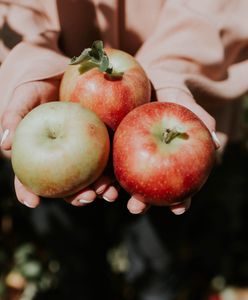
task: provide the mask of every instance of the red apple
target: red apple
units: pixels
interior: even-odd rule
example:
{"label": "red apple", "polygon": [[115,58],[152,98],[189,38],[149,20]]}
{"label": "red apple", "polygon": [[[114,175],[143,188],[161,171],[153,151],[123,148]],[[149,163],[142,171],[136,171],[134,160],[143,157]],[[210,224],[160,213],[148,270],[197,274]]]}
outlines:
{"label": "red apple", "polygon": [[109,138],[107,128],[95,113],[74,103],[56,101],[40,105],[27,114],[17,127],[14,137],[12,148],[12,163],[14,171],[19,180],[30,190],[38,195],[51,198],[64,197],[73,194],[92,183],[100,176],[106,166],[109,154]]}
{"label": "red apple", "polygon": [[117,179],[123,188],[128,192],[135,195],[144,202],[156,205],[168,205],[175,204],[195,194],[200,189],[207,179],[209,175],[214,162],[215,152],[215,147],[209,131],[204,124],[196,115],[186,108],[180,105],[172,103],[167,103],[151,102],[134,109],[121,122],[114,135],[113,146],[113,159],[114,171]]}
{"label": "red apple", "polygon": [[151,87],[150,82],[144,70],[134,57],[123,51],[115,49],[103,49],[103,45],[101,41],[97,41],[93,43],[92,48],[85,49],[79,57],[72,59],[72,65],[69,65],[65,72],[61,82],[60,91],[60,100],[67,101],[78,102],[96,112],[106,125],[115,130],[120,122],[127,113],[136,107],[150,101],[151,93]]}

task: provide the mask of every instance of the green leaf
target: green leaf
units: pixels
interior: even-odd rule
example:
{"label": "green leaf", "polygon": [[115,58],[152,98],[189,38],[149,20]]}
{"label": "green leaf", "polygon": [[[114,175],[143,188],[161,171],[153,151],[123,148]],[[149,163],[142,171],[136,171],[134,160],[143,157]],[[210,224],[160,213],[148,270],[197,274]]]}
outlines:
{"label": "green leaf", "polygon": [[21,272],[26,278],[33,279],[41,276],[42,271],[42,267],[40,263],[38,261],[34,260],[30,260],[21,266],[20,267]]}
{"label": "green leaf", "polygon": [[100,65],[99,67],[100,71],[104,72],[108,70],[109,66],[109,60],[107,56],[108,55],[103,55],[102,59],[101,60]]}
{"label": "green leaf", "polygon": [[98,41],[94,41],[91,48],[92,53],[92,57],[93,55],[95,58],[99,57],[97,58],[101,59],[104,53],[104,46],[102,41],[100,40],[96,40]]}
{"label": "green leaf", "polygon": [[91,57],[91,61],[92,61],[99,64],[100,66],[103,56],[104,56],[104,52],[103,43],[102,41],[96,41],[94,42],[93,42],[91,50],[89,53],[90,57]]}
{"label": "green leaf", "polygon": [[89,52],[92,50],[90,48],[86,48],[78,57],[76,56],[72,57],[71,60],[69,64],[71,65],[75,65],[85,62],[83,61],[87,61],[90,60],[91,56],[90,58]]}
{"label": "green leaf", "polygon": [[70,63],[71,65],[75,65],[80,64],[79,69],[80,74],[81,74],[95,67],[99,68],[100,72],[105,72],[114,78],[115,77],[122,77],[123,73],[121,72],[114,72],[113,68],[110,63],[109,59],[105,51],[104,50],[104,46],[102,41],[101,40],[98,40],[94,41],[91,48],[86,48],[77,58],[76,56],[72,58]]}
{"label": "green leaf", "polygon": [[24,244],[17,248],[17,249],[14,254],[14,258],[16,263],[19,264],[25,262],[29,257],[35,253],[35,248],[33,244],[27,243],[28,244]]}

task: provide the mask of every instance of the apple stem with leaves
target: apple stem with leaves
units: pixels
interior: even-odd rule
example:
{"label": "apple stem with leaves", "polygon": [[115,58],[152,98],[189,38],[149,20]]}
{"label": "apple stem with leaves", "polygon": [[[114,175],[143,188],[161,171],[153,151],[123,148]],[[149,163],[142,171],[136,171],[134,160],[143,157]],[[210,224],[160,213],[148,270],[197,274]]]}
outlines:
{"label": "apple stem with leaves", "polygon": [[163,132],[162,136],[162,140],[165,144],[169,144],[171,141],[177,137],[184,138],[182,139],[187,139],[188,137],[187,133],[183,132],[179,132],[178,130],[174,129],[167,129]]}
{"label": "apple stem with leaves", "polygon": [[79,56],[75,56],[71,58],[70,65],[75,65],[79,64],[80,66],[85,65],[87,65],[87,69],[90,69],[96,67],[102,72],[107,74],[111,77],[115,78],[120,77],[122,77],[123,73],[124,72],[119,72],[115,71],[109,60],[108,56],[104,50],[104,46],[102,41],[100,40],[96,40],[98,41],[94,41],[91,48],[86,48]]}

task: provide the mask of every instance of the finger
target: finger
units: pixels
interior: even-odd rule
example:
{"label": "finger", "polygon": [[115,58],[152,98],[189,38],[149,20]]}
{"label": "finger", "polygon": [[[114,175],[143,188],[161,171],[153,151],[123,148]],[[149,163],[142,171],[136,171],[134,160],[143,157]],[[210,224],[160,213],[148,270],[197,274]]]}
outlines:
{"label": "finger", "polygon": [[17,198],[19,201],[20,202],[28,207],[33,208],[37,207],[39,204],[40,200],[39,196],[38,196],[34,194],[28,190],[26,188],[19,180],[16,176],[14,182],[16,194]]}
{"label": "finger", "polygon": [[145,203],[140,200],[140,197],[136,196],[132,196],[129,200],[127,204],[127,207],[130,213],[135,214],[139,214],[144,213],[149,209],[150,205]]}
{"label": "finger", "polygon": [[216,149],[217,149],[221,148],[222,144],[218,136],[220,134],[218,134],[214,131],[211,132],[212,138],[213,139]]}
{"label": "finger", "polygon": [[208,128],[210,132],[215,131],[215,121],[213,117],[209,115],[207,111],[202,108],[201,106],[196,103],[193,97],[190,93],[178,88],[168,88],[158,92],[158,95],[159,101],[164,101],[176,103],[184,106],[189,109],[197,115],[205,124]]}
{"label": "finger", "polygon": [[1,155],[6,158],[11,159],[11,150],[7,150],[7,151],[0,149]]}
{"label": "finger", "polygon": [[1,124],[2,130],[3,128],[3,133],[1,141],[1,148],[4,150],[10,150],[12,142],[13,135],[16,128],[19,123],[22,119],[29,111],[33,106],[37,105],[38,101],[37,93],[34,93],[33,88],[34,87],[30,87],[30,84],[24,84],[16,89],[11,100],[2,116]]}
{"label": "finger", "polygon": [[189,198],[184,201],[178,204],[177,204],[170,206],[170,210],[176,215],[180,215],[186,212],[189,208],[191,204],[191,198]]}
{"label": "finger", "polygon": [[190,110],[199,117],[209,130],[212,136],[212,138],[216,148],[217,150],[220,146],[220,142],[217,137],[215,132],[216,128],[216,122],[214,118],[204,109],[198,104],[195,101],[192,95],[183,90],[176,88],[168,88],[162,90],[158,92],[158,97],[159,101],[164,101],[176,103],[184,106]]}
{"label": "finger", "polygon": [[97,195],[100,195],[104,193],[112,182],[112,179],[108,176],[102,176],[98,179],[97,179],[93,185],[93,187]]}
{"label": "finger", "polygon": [[17,126],[26,114],[39,104],[56,99],[57,95],[58,86],[57,85],[57,80],[47,80],[49,81],[36,82],[32,82],[26,83],[18,87],[14,92],[11,100],[2,116],[1,121],[2,135],[1,142],[1,146],[2,150],[10,150],[14,133]]}
{"label": "finger", "polygon": [[6,111],[3,116],[3,128],[5,128],[2,135],[1,142],[0,146],[3,151],[9,151],[11,148],[13,137],[14,132],[17,126],[21,120],[22,118],[17,112],[13,111]]}
{"label": "finger", "polygon": [[118,197],[118,187],[112,185],[108,187],[102,195],[102,198],[107,201],[110,202],[114,202]]}
{"label": "finger", "polygon": [[65,198],[65,201],[73,205],[74,206],[84,206],[91,203],[95,200],[96,196],[96,194],[94,190],[89,188],[87,188],[83,190],[72,196],[68,197]]}
{"label": "finger", "polygon": [[228,138],[227,134],[221,132],[217,132],[216,134],[217,138],[220,142],[219,141],[220,146],[216,152],[216,163],[220,165],[222,163],[223,157],[226,147],[226,146],[228,142]]}

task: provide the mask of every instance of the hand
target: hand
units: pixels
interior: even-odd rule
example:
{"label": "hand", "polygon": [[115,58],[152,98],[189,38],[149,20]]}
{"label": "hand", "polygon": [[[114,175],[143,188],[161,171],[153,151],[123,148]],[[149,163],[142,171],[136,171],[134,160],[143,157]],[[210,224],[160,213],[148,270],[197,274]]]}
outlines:
{"label": "hand", "polygon": [[[18,87],[15,91],[11,100],[2,116],[1,121],[2,134],[1,147],[2,151],[9,157],[11,157],[11,148],[13,135],[17,126],[24,116],[35,107],[43,103],[58,99],[59,85],[59,80],[48,80],[46,81],[37,81],[24,84]],[[115,200],[118,196],[118,190],[113,184],[109,176],[102,176],[93,185],[66,199],[65,200],[76,206],[82,206],[91,202],[94,201],[97,195],[110,202]],[[39,197],[25,188],[17,178],[15,178],[15,188],[17,199],[22,203],[29,207],[36,207],[40,201]]]}
{"label": "hand", "polygon": [[104,174],[98,179],[90,186],[77,193],[77,194],[66,198],[65,200],[75,206],[83,206],[93,202],[96,198],[101,198],[107,201],[108,202],[114,202],[118,197],[118,186],[114,184],[114,180],[111,178],[113,177],[108,174]]}
{"label": "hand", "polygon": [[10,158],[11,154],[11,148],[13,136],[16,128],[19,123],[27,113],[40,104],[53,100],[58,99],[59,85],[59,80],[48,80],[46,81],[38,81],[26,83],[16,88],[13,94],[12,98],[8,104],[1,118],[1,129],[2,133],[1,146],[1,150],[5,152]]}
{"label": "hand", "polygon": [[[215,132],[215,121],[212,116],[211,116],[199,105],[195,101],[191,95],[187,93],[182,90],[174,88],[169,88],[159,91],[157,94],[158,101],[165,102],[172,102],[177,103],[183,105],[189,109],[197,115],[205,124],[209,130],[212,136],[214,142],[217,150],[221,146],[217,136]],[[132,196],[128,203],[128,208],[130,212],[136,214],[143,213],[149,208],[149,204],[145,204],[136,196]],[[180,203],[170,206],[170,210],[175,214],[178,215],[182,214],[188,210],[190,206],[191,202],[190,198],[184,200]]]}
{"label": "hand", "polygon": [[[2,116],[1,121],[2,136],[1,143],[1,149],[7,157],[11,157],[11,148],[13,136],[16,128],[19,123],[25,115],[35,107],[42,103],[46,102],[50,99],[58,99],[58,92],[59,82],[56,80],[50,80],[48,81],[40,81],[27,83],[20,86],[14,91],[13,96],[11,100],[8,104],[5,111]],[[39,203],[39,197],[36,195],[30,192],[21,184],[19,180],[15,176],[15,187],[17,198],[20,202],[25,204],[30,207],[36,207]]]}

